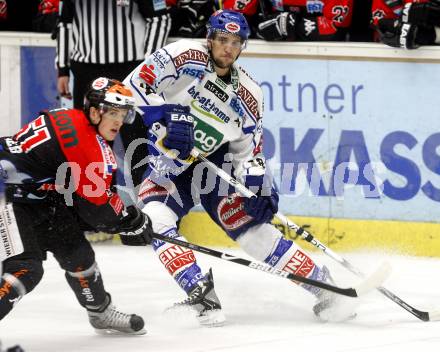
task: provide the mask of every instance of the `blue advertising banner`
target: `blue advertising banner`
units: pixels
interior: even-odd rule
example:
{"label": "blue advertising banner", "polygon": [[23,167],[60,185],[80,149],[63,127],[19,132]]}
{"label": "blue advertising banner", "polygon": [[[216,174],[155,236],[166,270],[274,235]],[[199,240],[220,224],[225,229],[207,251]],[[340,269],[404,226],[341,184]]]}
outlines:
{"label": "blue advertising banner", "polygon": [[[281,194],[281,210],[287,214],[310,216],[361,219],[424,221],[438,222],[437,210],[440,202],[440,124],[437,117],[440,112],[440,100],[434,82],[440,81],[440,64],[381,61],[312,60],[289,58],[241,58],[240,62],[261,85],[265,95],[265,152]],[[41,109],[60,107],[56,90],[55,49],[47,47],[21,47],[21,104],[23,124],[34,118]]]}
{"label": "blue advertising banner", "polygon": [[21,120],[22,126],[36,117],[39,111],[46,109],[50,109],[59,107],[60,103],[57,99],[57,91],[56,87],[57,79],[57,74],[54,63],[55,53],[55,48],[49,47],[27,47],[25,46],[20,48],[21,64],[21,111],[22,115]]}
{"label": "blue advertising banner", "polygon": [[288,214],[344,218],[416,221],[438,221],[440,197],[440,124],[437,119],[440,112],[440,101],[435,83],[440,80],[440,64],[394,62],[251,58],[241,58],[240,62],[262,86],[265,96],[264,133],[266,154],[281,192],[281,210]]}

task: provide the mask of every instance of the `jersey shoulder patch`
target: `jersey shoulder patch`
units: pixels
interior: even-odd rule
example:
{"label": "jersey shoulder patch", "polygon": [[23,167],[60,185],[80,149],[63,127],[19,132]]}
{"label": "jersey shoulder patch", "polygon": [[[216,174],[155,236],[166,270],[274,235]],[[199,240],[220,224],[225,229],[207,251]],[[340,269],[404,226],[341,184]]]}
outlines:
{"label": "jersey shoulder patch", "polygon": [[179,49],[181,48],[182,50],[176,50],[176,55],[172,54],[175,67],[178,69],[186,64],[196,64],[205,66],[209,59],[209,55],[206,48],[200,43],[194,41],[182,40],[175,43]]}

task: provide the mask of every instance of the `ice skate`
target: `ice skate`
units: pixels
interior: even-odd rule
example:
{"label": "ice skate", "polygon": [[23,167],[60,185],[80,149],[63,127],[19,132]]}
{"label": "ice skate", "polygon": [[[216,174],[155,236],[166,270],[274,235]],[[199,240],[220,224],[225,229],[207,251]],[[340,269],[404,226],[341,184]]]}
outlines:
{"label": "ice skate", "polygon": [[95,310],[88,309],[89,320],[90,324],[94,327],[96,332],[100,334],[121,334],[141,335],[146,334],[146,330],[144,328],[144,320],[140,316],[133,314],[128,314],[118,311],[115,306],[111,303],[111,299],[109,295],[107,298],[108,302],[105,303],[103,309]]}
{"label": "ice skate", "polygon": [[224,325],[226,319],[221,309],[222,308],[219,300],[214,290],[214,285],[213,280],[212,271],[211,268],[205,276],[205,279],[198,282],[196,287],[188,294],[188,298],[181,302],[174,305],[173,308],[184,307],[190,307],[197,312],[197,319],[201,325],[213,327]]}
{"label": "ice skate", "polygon": [[[317,296],[318,301],[313,307],[314,314],[323,322],[341,322],[353,319],[357,316],[354,310],[358,303],[358,300],[350,297],[345,297],[322,289]],[[331,276],[327,267],[323,265],[323,276],[324,280],[334,285],[334,281]]]}

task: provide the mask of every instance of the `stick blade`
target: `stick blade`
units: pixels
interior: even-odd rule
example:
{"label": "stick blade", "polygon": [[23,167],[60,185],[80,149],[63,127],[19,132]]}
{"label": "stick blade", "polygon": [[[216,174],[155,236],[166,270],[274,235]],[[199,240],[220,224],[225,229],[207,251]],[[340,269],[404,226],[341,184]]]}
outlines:
{"label": "stick blade", "polygon": [[356,291],[358,296],[363,295],[377,288],[387,279],[391,272],[391,265],[387,262],[383,262],[375,271],[360,283],[354,287]]}
{"label": "stick blade", "polygon": [[429,321],[439,321],[440,319],[440,309],[435,310],[431,311],[428,312],[429,316]]}

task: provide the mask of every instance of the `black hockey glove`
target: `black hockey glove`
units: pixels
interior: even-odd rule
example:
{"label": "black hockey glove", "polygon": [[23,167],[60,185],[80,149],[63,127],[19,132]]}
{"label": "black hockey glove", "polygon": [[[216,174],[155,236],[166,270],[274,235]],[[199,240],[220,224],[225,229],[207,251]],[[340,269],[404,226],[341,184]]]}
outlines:
{"label": "black hockey glove", "polygon": [[433,26],[419,26],[407,23],[403,23],[399,20],[381,19],[378,24],[378,29],[383,43],[393,47],[399,47],[407,49],[415,49],[422,45],[429,45],[435,43],[436,35],[435,30]]}
{"label": "black hockey glove", "polygon": [[402,14],[402,22],[417,25],[421,25],[428,26],[426,25],[440,26],[440,6],[436,4],[429,2],[424,3],[407,3],[404,7]]}
{"label": "black hockey glove", "polygon": [[296,14],[292,12],[283,12],[276,15],[269,16],[269,18],[259,24],[258,27],[257,35],[261,38],[268,41],[273,41],[285,39],[291,40],[295,40],[295,36]]}
{"label": "black hockey glove", "polygon": [[148,216],[141,212],[137,207],[133,206],[128,206],[126,209],[127,215],[123,219],[121,224],[118,229],[122,244],[132,246],[144,246],[151,243],[152,239],[153,232],[152,228],[151,221]]}
{"label": "black hockey glove", "polygon": [[203,7],[209,3],[209,0],[180,0],[180,16],[182,16],[182,20],[181,25],[178,31],[179,35],[183,37],[191,38],[195,37],[195,34],[198,30],[200,26],[201,21],[205,22],[203,17],[202,12]]}

